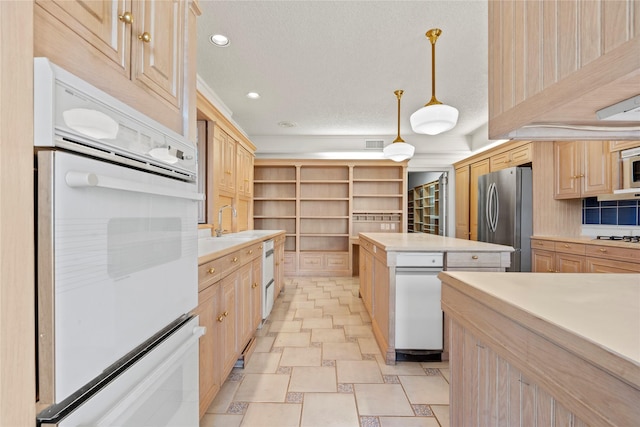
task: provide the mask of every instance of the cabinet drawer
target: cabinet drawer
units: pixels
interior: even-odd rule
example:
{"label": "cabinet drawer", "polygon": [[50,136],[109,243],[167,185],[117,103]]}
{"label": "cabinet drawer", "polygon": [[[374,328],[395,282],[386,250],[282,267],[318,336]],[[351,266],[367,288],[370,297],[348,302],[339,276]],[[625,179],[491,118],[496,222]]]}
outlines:
{"label": "cabinet drawer", "polygon": [[446,267],[481,267],[485,268],[490,267],[501,267],[501,253],[495,252],[451,252],[446,254]]}
{"label": "cabinet drawer", "polygon": [[300,270],[323,270],[323,254],[309,253],[300,253]]}
{"label": "cabinet drawer", "polygon": [[564,242],[555,242],[555,251],[558,252],[574,254],[581,255],[585,255],[586,245],[578,243]]}
{"label": "cabinet drawer", "polygon": [[542,249],[551,251],[555,251],[555,243],[552,241],[535,239],[531,239],[531,248],[534,249]]}
{"label": "cabinet drawer", "polygon": [[261,241],[250,246],[238,251],[241,255],[242,264],[244,264],[262,256],[262,252],[263,244]]}
{"label": "cabinet drawer", "polygon": [[509,166],[515,166],[531,162],[532,157],[531,154],[531,145],[529,144],[522,147],[515,149],[511,151],[510,162]]}
{"label": "cabinet drawer", "polygon": [[619,260],[635,262],[640,264],[640,250],[600,245],[588,245],[586,248],[586,255],[592,257],[596,257],[612,259],[619,259]]}
{"label": "cabinet drawer", "polygon": [[640,273],[640,263],[636,263],[612,260],[611,259],[591,257],[586,257],[586,272],[595,273]]}
{"label": "cabinet drawer", "polygon": [[220,280],[222,271],[222,265],[220,259],[216,259],[203,264],[198,267],[198,290],[201,291],[205,289],[212,284]]}
{"label": "cabinet drawer", "polygon": [[348,253],[343,253],[345,254],[339,253],[341,254],[326,254],[326,268],[329,270],[343,270],[348,268],[348,262],[349,260]]}

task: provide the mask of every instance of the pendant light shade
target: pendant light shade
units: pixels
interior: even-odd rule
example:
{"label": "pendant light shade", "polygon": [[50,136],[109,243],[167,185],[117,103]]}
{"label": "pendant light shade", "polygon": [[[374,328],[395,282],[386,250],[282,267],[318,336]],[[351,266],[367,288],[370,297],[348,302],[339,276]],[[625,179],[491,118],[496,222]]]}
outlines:
{"label": "pendant light shade", "polygon": [[412,157],[415,151],[415,147],[405,142],[400,136],[400,99],[403,93],[403,90],[397,90],[393,93],[396,95],[398,102],[398,131],[397,138],[383,149],[383,153],[384,157],[397,162],[403,161]]}
{"label": "pendant light shade", "polygon": [[429,102],[425,106],[413,113],[410,117],[411,126],[413,131],[421,134],[436,135],[451,129],[456,125],[458,117],[458,110],[451,106],[444,104],[437,100],[435,93],[435,44],[442,31],[438,28],[427,31],[426,36],[430,41],[432,46],[432,96]]}

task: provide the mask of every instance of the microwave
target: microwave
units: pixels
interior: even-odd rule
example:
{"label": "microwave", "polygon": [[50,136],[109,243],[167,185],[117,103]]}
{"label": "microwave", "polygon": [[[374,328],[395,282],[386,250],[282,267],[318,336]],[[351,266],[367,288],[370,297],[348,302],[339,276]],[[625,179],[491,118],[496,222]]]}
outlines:
{"label": "microwave", "polygon": [[621,152],[622,168],[622,174],[623,188],[627,189],[636,188],[640,188],[640,148],[635,148],[637,149],[628,150]]}

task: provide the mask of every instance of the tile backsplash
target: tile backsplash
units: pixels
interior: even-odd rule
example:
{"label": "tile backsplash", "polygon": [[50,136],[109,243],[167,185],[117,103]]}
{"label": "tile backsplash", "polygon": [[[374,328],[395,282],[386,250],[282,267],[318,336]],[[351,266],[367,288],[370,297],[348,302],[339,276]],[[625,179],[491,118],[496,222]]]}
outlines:
{"label": "tile backsplash", "polygon": [[596,197],[582,199],[582,224],[620,225],[640,226],[640,201],[636,200],[603,201],[599,202]]}

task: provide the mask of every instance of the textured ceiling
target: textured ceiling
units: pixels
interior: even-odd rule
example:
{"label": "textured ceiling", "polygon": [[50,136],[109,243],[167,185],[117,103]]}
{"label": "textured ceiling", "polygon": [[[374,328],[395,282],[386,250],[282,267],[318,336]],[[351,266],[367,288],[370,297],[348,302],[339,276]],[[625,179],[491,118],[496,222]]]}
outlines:
{"label": "textured ceiling", "polygon": [[[256,145],[258,155],[273,153],[361,150],[365,139],[383,139],[389,144],[397,135],[397,103],[394,90],[403,89],[401,113],[401,136],[421,154],[454,152],[467,154],[477,139],[486,141],[487,103],[487,1],[214,1],[200,0],[202,15],[198,21],[198,75],[228,111],[231,117]],[[410,130],[409,115],[428,101],[431,95],[431,46],[425,35],[427,29],[439,27],[443,32],[436,45],[436,95],[440,101],[455,106],[460,111],[458,125],[452,130],[439,136],[417,135]],[[209,35],[222,32],[232,40],[229,47],[217,48],[208,41]],[[260,100],[250,100],[244,95],[252,90],[261,94]],[[288,128],[277,125],[281,121],[293,122],[297,126]]]}

